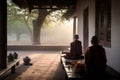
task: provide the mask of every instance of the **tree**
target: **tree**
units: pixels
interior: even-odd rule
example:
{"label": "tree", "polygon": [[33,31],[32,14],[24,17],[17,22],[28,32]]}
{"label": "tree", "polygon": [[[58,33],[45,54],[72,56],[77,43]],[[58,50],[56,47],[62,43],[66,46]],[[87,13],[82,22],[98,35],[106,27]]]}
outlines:
{"label": "tree", "polygon": [[7,3],[7,15],[8,19],[7,17],[8,22],[7,20],[8,24],[8,33],[11,32],[12,32],[12,33],[16,31],[15,29],[18,29],[17,32],[18,30],[17,35],[19,31],[20,35],[21,34],[23,33],[20,33],[20,31],[24,33],[25,33],[24,29],[21,28],[20,25],[22,26],[26,25],[24,26],[28,29],[30,36],[31,34],[31,41],[32,39],[32,25],[31,27],[32,23],[31,25],[32,19],[35,19],[37,15],[37,11],[34,10],[31,14],[29,13],[28,9],[21,9],[13,3],[12,2],[8,0]]}
{"label": "tree", "polygon": [[19,41],[20,40],[20,36],[23,34],[25,34],[29,32],[27,28],[25,27],[24,23],[17,20],[15,21],[13,22],[15,23],[10,24],[8,21],[8,32],[7,30],[8,35],[16,34],[16,40]]}
{"label": "tree", "polygon": [[[40,35],[42,26],[44,22],[47,23],[49,23],[51,21],[55,22],[59,20],[63,21],[64,19],[68,19],[72,16],[71,15],[70,13],[67,17],[68,11],[68,10],[62,10],[64,9],[58,10],[53,10],[47,11],[47,9],[38,9],[39,13],[37,14],[39,14],[37,18],[38,19],[33,20],[33,36],[34,34],[33,39],[33,43],[36,44],[40,44]],[[53,18],[48,20],[48,19],[45,18],[48,16],[48,15],[53,17]],[[72,12],[69,11],[71,14]]]}
{"label": "tree", "polygon": [[[52,15],[50,14],[54,12],[58,10],[56,9],[52,9],[48,11],[47,9],[36,9],[38,10],[34,9],[33,10],[27,9],[30,7],[28,7],[25,9],[21,9],[17,7],[14,6],[13,8],[16,14],[17,18],[24,19],[24,21],[26,25],[26,26],[31,34],[33,37],[33,44],[40,44],[40,36],[41,30],[43,23],[47,20],[45,20],[47,15]],[[75,11],[70,11],[73,9],[67,9],[65,12],[62,8],[60,11],[59,9],[59,12],[52,17],[55,17],[57,19],[62,19],[60,20],[69,19],[74,12]],[[32,34],[32,32],[31,27],[30,29],[28,22],[29,24],[29,20],[31,20],[33,25],[33,36]],[[64,14],[61,16],[59,16],[59,14]],[[53,21],[55,20],[50,20]]]}

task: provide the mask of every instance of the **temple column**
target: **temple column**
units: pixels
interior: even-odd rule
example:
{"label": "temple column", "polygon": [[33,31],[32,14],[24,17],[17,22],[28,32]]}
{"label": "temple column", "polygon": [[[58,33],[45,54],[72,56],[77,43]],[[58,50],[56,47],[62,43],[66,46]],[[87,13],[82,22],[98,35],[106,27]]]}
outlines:
{"label": "temple column", "polygon": [[76,22],[77,16],[74,16],[73,19],[73,38],[74,40],[74,36],[76,33]]}
{"label": "temple column", "polygon": [[7,5],[6,0],[0,0],[0,4],[1,2],[0,7],[0,70],[3,69],[5,69],[7,67],[7,63],[6,59],[7,55]]}

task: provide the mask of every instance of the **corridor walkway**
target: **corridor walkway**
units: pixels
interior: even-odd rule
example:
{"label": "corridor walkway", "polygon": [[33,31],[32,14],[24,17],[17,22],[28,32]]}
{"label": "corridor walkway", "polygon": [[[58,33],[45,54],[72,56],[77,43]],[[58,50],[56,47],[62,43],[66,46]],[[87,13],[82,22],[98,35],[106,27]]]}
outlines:
{"label": "corridor walkway", "polygon": [[19,55],[23,57],[25,57],[27,54],[31,59],[32,61],[30,62],[34,65],[30,66],[27,66],[23,65],[23,61],[21,60],[19,67],[17,69],[15,74],[11,74],[11,73],[6,74],[5,79],[3,80],[64,80],[65,76],[65,75],[60,63],[60,56],[59,51],[35,51],[37,52],[32,51],[28,52],[30,51],[23,52],[25,51],[21,52],[22,51],[18,52]]}
{"label": "corridor walkway", "polygon": [[[29,66],[23,65],[23,60],[20,61],[20,65],[17,67],[16,72],[17,73],[11,74],[10,71],[7,73],[5,75],[2,80],[65,80],[65,74],[63,69],[62,68],[60,61],[60,51],[18,51],[16,52],[20,55],[19,56],[23,57],[28,56],[31,58],[31,63],[34,65]],[[120,79],[117,79],[113,77],[109,76],[109,79],[107,80],[120,80]],[[15,51],[11,51],[12,53]],[[10,53],[9,51],[8,53]]]}

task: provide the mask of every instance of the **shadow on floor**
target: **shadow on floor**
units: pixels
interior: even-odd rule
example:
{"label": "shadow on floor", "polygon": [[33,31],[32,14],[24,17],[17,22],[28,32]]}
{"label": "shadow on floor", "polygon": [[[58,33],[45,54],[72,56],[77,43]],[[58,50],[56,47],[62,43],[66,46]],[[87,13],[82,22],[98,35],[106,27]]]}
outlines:
{"label": "shadow on floor", "polygon": [[54,74],[54,75],[47,78],[46,80],[65,80],[65,73],[60,62],[59,63],[57,67],[56,65],[57,69],[53,72],[50,74]]}
{"label": "shadow on floor", "polygon": [[[28,66],[21,64],[19,66],[17,66],[16,71],[15,73],[11,73],[11,71],[9,71],[5,75],[1,77],[0,80],[15,80],[17,77],[23,73],[30,67],[30,65]],[[10,78],[8,79],[8,77]],[[11,75],[12,75],[12,76]],[[10,77],[11,76],[11,77]]]}
{"label": "shadow on floor", "polygon": [[19,65],[20,66],[16,69],[16,73],[12,74],[10,72],[6,73],[6,75],[2,78],[4,79],[0,79],[1,80],[64,80],[65,78],[64,70],[63,70],[60,62],[60,58],[59,54],[33,54],[29,57],[31,57],[32,63],[34,65],[30,66],[23,65],[23,63]]}

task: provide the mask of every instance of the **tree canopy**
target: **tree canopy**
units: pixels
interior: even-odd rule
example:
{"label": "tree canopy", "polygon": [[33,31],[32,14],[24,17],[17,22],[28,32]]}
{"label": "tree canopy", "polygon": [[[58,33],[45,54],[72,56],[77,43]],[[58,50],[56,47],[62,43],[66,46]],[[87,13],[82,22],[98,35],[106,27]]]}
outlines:
{"label": "tree canopy", "polygon": [[[33,33],[35,33],[37,32],[37,36],[38,34],[37,38],[39,36],[41,35],[38,35],[39,34],[40,34],[42,26],[43,28],[48,27],[50,22],[63,22],[65,20],[69,20],[71,16],[72,16],[74,12],[70,9],[62,9],[58,10],[52,9],[43,9],[45,10],[41,9],[43,10],[39,9],[35,9],[31,10],[31,13],[28,8],[23,9],[19,8],[19,7],[9,0],[7,0],[7,14],[8,20],[7,18],[8,22],[7,20],[8,24],[8,33],[17,33],[21,34],[25,33],[29,34],[27,33],[31,34],[31,38],[32,36],[36,36],[36,34],[33,35]],[[35,30],[33,28],[37,28],[36,31],[35,29],[36,32],[33,31]],[[39,41],[40,39],[34,39]],[[37,27],[39,27],[38,29]],[[17,31],[18,30],[20,31]]]}

